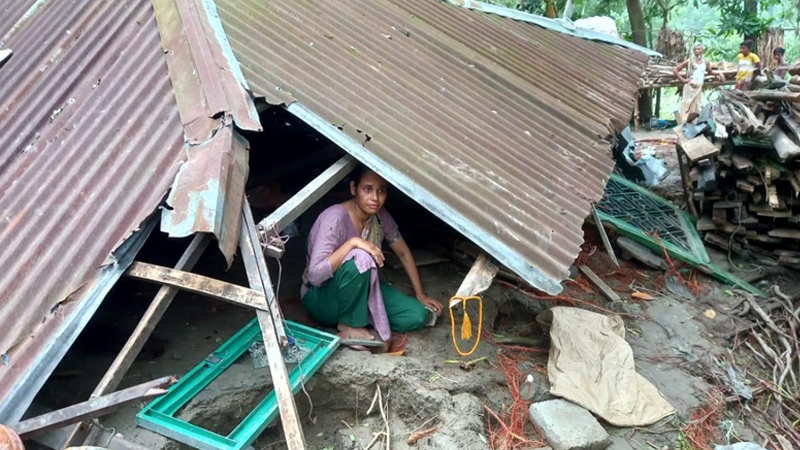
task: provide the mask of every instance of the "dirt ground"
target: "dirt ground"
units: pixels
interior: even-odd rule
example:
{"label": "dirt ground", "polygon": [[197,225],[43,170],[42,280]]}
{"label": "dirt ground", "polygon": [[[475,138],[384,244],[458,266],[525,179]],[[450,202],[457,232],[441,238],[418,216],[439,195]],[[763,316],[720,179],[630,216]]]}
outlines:
{"label": "dirt ground", "polygon": [[[607,255],[597,246],[594,226],[586,226],[587,241],[580,260],[596,271],[625,301],[609,305],[586,280],[566,281],[562,301],[536,299],[503,282],[496,282],[484,296],[483,341],[470,359],[486,357],[470,372],[447,360],[459,360],[451,342],[450,317],[444,316],[435,327],[408,334],[402,356],[377,355],[340,348],[305,386],[308,396],[301,392],[296,398],[310,450],[362,449],[385,425],[380,413],[366,414],[378,386],[388,402],[388,423],[394,449],[407,449],[406,439],[414,430],[438,427],[436,432],[412,446],[419,449],[488,449],[497,433],[497,421],[487,421],[487,407],[507,421],[515,401],[525,409],[530,403],[551,399],[546,372],[548,340],[534,320],[539,312],[556,304],[586,308],[599,313],[622,313],[628,332],[626,338],[634,352],[637,371],[656,386],[677,411],[677,415],[647,428],[618,429],[604,423],[609,432],[635,449],[682,448],[685,426],[692,421],[693,412],[705,405],[714,389],[718,389],[717,362],[725,359],[731,344],[726,340],[736,325],[726,313],[734,303],[725,286],[701,275],[697,279],[699,290],[694,301],[674,295],[664,288],[665,273],[647,269],[633,262],[623,262],[620,271],[612,266]],[[240,308],[181,293],[154,333],[163,349],[136,362],[123,383],[129,385],[170,374],[183,375],[251,319],[251,313]],[[268,369],[254,369],[247,353],[224,374],[180,412],[180,418],[226,435],[271,389]],[[101,419],[102,426],[150,449],[173,449],[185,447],[134,425],[134,417],[142,405],[136,405]],[[420,268],[424,283],[431,295],[444,300],[454,293],[468,269],[452,262]],[[91,385],[82,386],[80,377],[69,377],[70,365],[102,373],[108,362],[108,355],[93,357],[84,355],[63,363],[58,372],[68,375],[48,382],[48,394],[91,390]],[[284,312],[289,319],[308,322],[292,292],[298,285],[297,281],[283,280]],[[254,449],[285,449],[279,422],[271,425],[253,444]],[[757,438],[745,424],[734,416],[727,418],[727,433],[748,440]],[[545,444],[526,417],[523,425],[526,441],[515,448],[533,448]],[[526,351],[496,343],[506,336],[523,336],[537,345]],[[386,271],[386,278],[407,291],[402,271]],[[633,289],[653,294],[654,300],[632,300]],[[790,292],[797,283],[786,277],[765,282],[782,284]],[[504,364],[512,360],[518,372],[510,374]],[[727,258],[716,255],[722,264]]]}

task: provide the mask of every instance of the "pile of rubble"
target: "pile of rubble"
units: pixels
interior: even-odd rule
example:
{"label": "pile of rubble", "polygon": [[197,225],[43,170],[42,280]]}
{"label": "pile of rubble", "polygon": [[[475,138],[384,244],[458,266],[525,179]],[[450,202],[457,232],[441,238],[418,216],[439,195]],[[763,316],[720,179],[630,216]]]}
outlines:
{"label": "pile of rubble", "polygon": [[693,123],[684,124],[676,128],[678,151],[684,178],[689,210],[698,218],[697,229],[706,233],[704,241],[727,251],[751,256],[760,264],[800,268],[800,162],[800,122],[800,93],[792,92],[787,84],[746,92],[726,91],[712,108],[710,104]]}

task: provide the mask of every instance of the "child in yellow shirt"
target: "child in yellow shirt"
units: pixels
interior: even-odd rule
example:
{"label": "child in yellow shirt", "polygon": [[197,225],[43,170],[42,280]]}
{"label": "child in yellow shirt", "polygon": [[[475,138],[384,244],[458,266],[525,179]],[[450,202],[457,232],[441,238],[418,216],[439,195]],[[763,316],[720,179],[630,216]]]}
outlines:
{"label": "child in yellow shirt", "polygon": [[741,43],[740,48],[740,52],[737,56],[738,66],[738,71],[735,78],[736,82],[735,88],[738,90],[748,90],[750,82],[752,81],[754,73],[762,69],[762,63],[757,54],[750,52],[753,45],[752,41],[746,41]]}

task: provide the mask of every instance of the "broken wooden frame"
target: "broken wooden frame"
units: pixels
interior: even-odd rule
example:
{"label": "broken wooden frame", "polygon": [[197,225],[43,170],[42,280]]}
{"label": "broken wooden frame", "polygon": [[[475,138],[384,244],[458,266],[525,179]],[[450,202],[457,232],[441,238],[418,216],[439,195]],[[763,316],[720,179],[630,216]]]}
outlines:
{"label": "broken wooden frame", "polygon": [[[191,446],[204,450],[241,450],[247,448],[279,414],[285,420],[278,396],[278,389],[273,390],[226,435],[222,435],[180,419],[175,416],[197,395],[223,373],[249,349],[264,333],[261,317],[254,319],[188,373],[163,396],[148,404],[136,417],[136,424]],[[287,321],[286,330],[296,343],[298,359],[288,378],[292,393],[298,392],[304,381],[312,376],[338,347],[339,337]],[[275,382],[272,366],[273,358],[268,354],[271,373]]]}
{"label": "broken wooden frame", "polygon": [[[96,398],[114,391],[118,386],[156,327],[174,298],[180,290],[175,287],[165,285],[161,287],[129,338],[89,398]],[[193,268],[211,241],[210,235],[203,233],[195,236],[175,266],[175,269],[188,271]],[[73,426],[68,432],[65,447],[79,446],[85,442],[92,430],[90,424],[84,423]]]}

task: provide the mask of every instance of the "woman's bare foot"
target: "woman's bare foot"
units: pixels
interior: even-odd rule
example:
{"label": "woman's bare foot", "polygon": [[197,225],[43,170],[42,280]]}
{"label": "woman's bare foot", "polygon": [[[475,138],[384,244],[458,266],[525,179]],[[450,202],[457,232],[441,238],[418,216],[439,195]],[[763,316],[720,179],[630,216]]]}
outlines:
{"label": "woman's bare foot", "polygon": [[345,325],[340,324],[336,326],[339,331],[338,336],[342,339],[351,339],[372,340],[374,339],[374,335],[364,328],[349,327]]}

